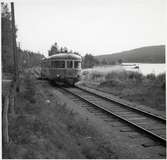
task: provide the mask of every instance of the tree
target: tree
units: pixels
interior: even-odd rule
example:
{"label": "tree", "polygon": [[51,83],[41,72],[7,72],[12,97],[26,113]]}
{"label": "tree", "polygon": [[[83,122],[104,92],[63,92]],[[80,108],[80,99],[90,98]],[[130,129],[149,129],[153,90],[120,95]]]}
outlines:
{"label": "tree", "polygon": [[57,43],[55,41],[55,44],[51,46],[51,48],[48,52],[49,57],[50,56],[55,54],[59,54],[60,51],[59,51]]}
{"label": "tree", "polygon": [[[2,45],[2,71],[4,72],[13,73],[14,71],[14,61],[13,48],[12,33],[12,29],[11,14],[9,11],[8,5],[5,3],[1,3],[1,21]],[[21,70],[24,68],[35,66],[39,65],[41,60],[44,56],[43,55],[32,52],[33,51],[22,50],[19,48],[17,48],[17,51],[19,59],[19,69]],[[15,25],[15,32],[17,32],[17,29]]]}
{"label": "tree", "polygon": [[[2,71],[4,72],[8,72],[12,73],[14,70],[14,62],[13,51],[12,34],[12,28],[11,17],[11,13],[9,11],[8,5],[4,3],[1,3],[1,22],[2,44]],[[15,30],[16,32],[16,27]]]}
{"label": "tree", "polygon": [[119,59],[118,62],[120,64],[122,64],[123,60],[121,59]]}
{"label": "tree", "polygon": [[64,47],[63,51],[64,49],[64,53],[68,53],[68,51],[67,47]]}
{"label": "tree", "polygon": [[65,52],[64,51],[63,47],[61,47],[60,50],[61,53]]}
{"label": "tree", "polygon": [[85,68],[91,68],[95,65],[99,63],[97,59],[95,59],[93,55],[90,54],[86,54],[83,59],[82,67]]}
{"label": "tree", "polygon": [[110,61],[109,64],[111,65],[115,65],[117,63],[114,61]]}
{"label": "tree", "polygon": [[107,63],[107,62],[103,57],[103,61],[102,59],[101,64],[106,65]]}
{"label": "tree", "polygon": [[41,61],[44,57],[42,54],[33,52],[32,51],[19,49],[19,57],[20,61],[19,65],[19,69],[22,70],[22,69],[36,66],[40,66],[40,63]]}
{"label": "tree", "polygon": [[50,56],[55,54],[64,53],[71,53],[81,56],[78,52],[74,52],[71,50],[70,50],[66,47],[60,47],[60,49],[58,49],[58,46],[56,42],[55,44],[51,46],[51,48],[48,52],[49,57]]}

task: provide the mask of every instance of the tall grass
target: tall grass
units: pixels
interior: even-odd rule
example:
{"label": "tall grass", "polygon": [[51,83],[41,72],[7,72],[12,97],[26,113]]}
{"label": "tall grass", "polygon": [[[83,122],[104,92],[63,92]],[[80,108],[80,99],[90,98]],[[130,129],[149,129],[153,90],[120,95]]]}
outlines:
{"label": "tall grass", "polygon": [[[164,111],[166,107],[165,100],[166,102],[166,91],[165,93],[166,85],[166,73],[161,74],[157,75],[153,74],[144,75],[138,72],[126,71],[119,72],[115,71],[112,71],[112,72],[105,74],[96,73],[92,72],[87,74],[88,81],[83,81],[83,84],[86,86],[98,89],[102,91],[106,91],[116,96],[118,96],[129,101],[136,102],[144,105],[149,106],[158,110],[162,110]],[[89,83],[92,82],[96,82],[98,78],[99,82],[100,83]],[[90,78],[93,77],[93,79]]]}
{"label": "tall grass", "polygon": [[95,81],[99,81],[97,82],[103,83],[110,82],[110,84],[115,85],[113,84],[122,85],[126,83],[130,83],[141,84],[146,82],[149,83],[156,84],[165,88],[166,78],[166,74],[164,73],[160,74],[156,76],[156,75],[151,73],[151,74],[146,75],[146,76],[141,73],[137,72],[121,70],[121,71],[102,72],[94,71],[88,72],[87,70],[86,75],[84,72],[84,80]]}

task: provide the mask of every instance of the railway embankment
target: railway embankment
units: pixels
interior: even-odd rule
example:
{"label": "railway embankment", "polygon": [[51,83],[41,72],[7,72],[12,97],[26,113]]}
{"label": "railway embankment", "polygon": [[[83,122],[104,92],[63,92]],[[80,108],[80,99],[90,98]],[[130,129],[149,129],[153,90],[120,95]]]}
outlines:
{"label": "railway embankment", "polygon": [[128,71],[114,71],[109,73],[97,72],[99,71],[91,72],[83,72],[83,75],[82,82],[80,82],[80,85],[95,89],[101,91],[111,94],[114,96],[118,97],[120,99],[126,100],[130,102],[134,103],[137,105],[143,105],[146,107],[148,106],[158,111],[161,111],[165,113],[166,105],[166,85],[165,74],[161,74],[157,76],[153,74],[148,74],[150,75],[145,76],[140,73]]}
{"label": "railway embankment", "polygon": [[[67,103],[63,102],[57,94],[59,94],[53,87],[49,85],[47,81],[43,81],[37,80],[28,74],[23,76],[20,85],[20,91],[16,97],[15,116],[9,116],[9,143],[3,149],[3,158],[10,158],[15,159],[19,158],[23,159],[50,158],[112,158],[116,158],[119,156],[113,153],[107,140],[100,135],[88,122],[87,120],[82,118],[71,108],[67,108]],[[54,92],[50,92],[54,90]]]}

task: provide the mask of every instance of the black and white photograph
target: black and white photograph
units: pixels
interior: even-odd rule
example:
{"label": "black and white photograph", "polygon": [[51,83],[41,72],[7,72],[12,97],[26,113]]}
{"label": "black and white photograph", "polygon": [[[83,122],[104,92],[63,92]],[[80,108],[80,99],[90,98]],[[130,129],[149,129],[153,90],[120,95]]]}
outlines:
{"label": "black and white photograph", "polygon": [[165,58],[166,26],[165,22],[167,5],[166,0],[23,0],[5,1],[1,0],[1,7],[1,98],[1,155],[2,159],[166,159],[166,67]]}

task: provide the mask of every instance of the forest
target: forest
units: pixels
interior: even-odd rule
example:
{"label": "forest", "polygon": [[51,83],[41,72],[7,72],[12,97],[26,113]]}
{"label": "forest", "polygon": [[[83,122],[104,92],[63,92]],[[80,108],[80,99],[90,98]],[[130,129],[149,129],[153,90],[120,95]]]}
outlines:
{"label": "forest", "polygon": [[[2,72],[5,73],[14,73],[14,61],[13,44],[12,37],[13,39],[12,28],[11,13],[9,10],[9,6],[5,3],[1,3],[1,11],[2,9],[1,16],[1,20],[2,38],[1,36],[2,44]],[[18,62],[19,70],[21,71],[26,68],[29,68],[39,66],[42,59],[43,58],[45,58],[45,56],[39,53],[36,53],[32,51],[28,50],[21,49],[19,46],[19,44],[17,44],[17,50]],[[85,56],[82,57],[83,62],[82,63],[82,68],[91,68],[96,65],[103,65],[107,64],[107,61],[104,59],[100,61],[91,54],[90,53],[86,53]],[[79,55],[81,55],[80,53],[72,50],[70,50],[66,47],[59,47],[57,42],[56,42],[52,45],[51,46],[49,51],[48,49],[48,56],[61,53],[71,53]],[[19,30],[15,24],[15,33],[17,39],[17,31]],[[115,64],[115,62],[111,62],[110,64]]]}
{"label": "forest", "polygon": [[[14,60],[13,45],[12,36],[13,36],[12,32],[12,28],[11,13],[9,10],[9,6],[5,3],[1,3],[1,30],[2,32],[1,39],[2,45],[1,43],[2,49],[1,47],[2,59],[2,73],[14,73]],[[17,49],[18,65],[20,71],[25,68],[36,66],[39,66],[41,59],[45,57],[39,53],[36,53],[28,50],[24,50],[19,47],[19,45],[17,45]],[[15,25],[15,33],[17,39],[17,33],[18,29]]]}

